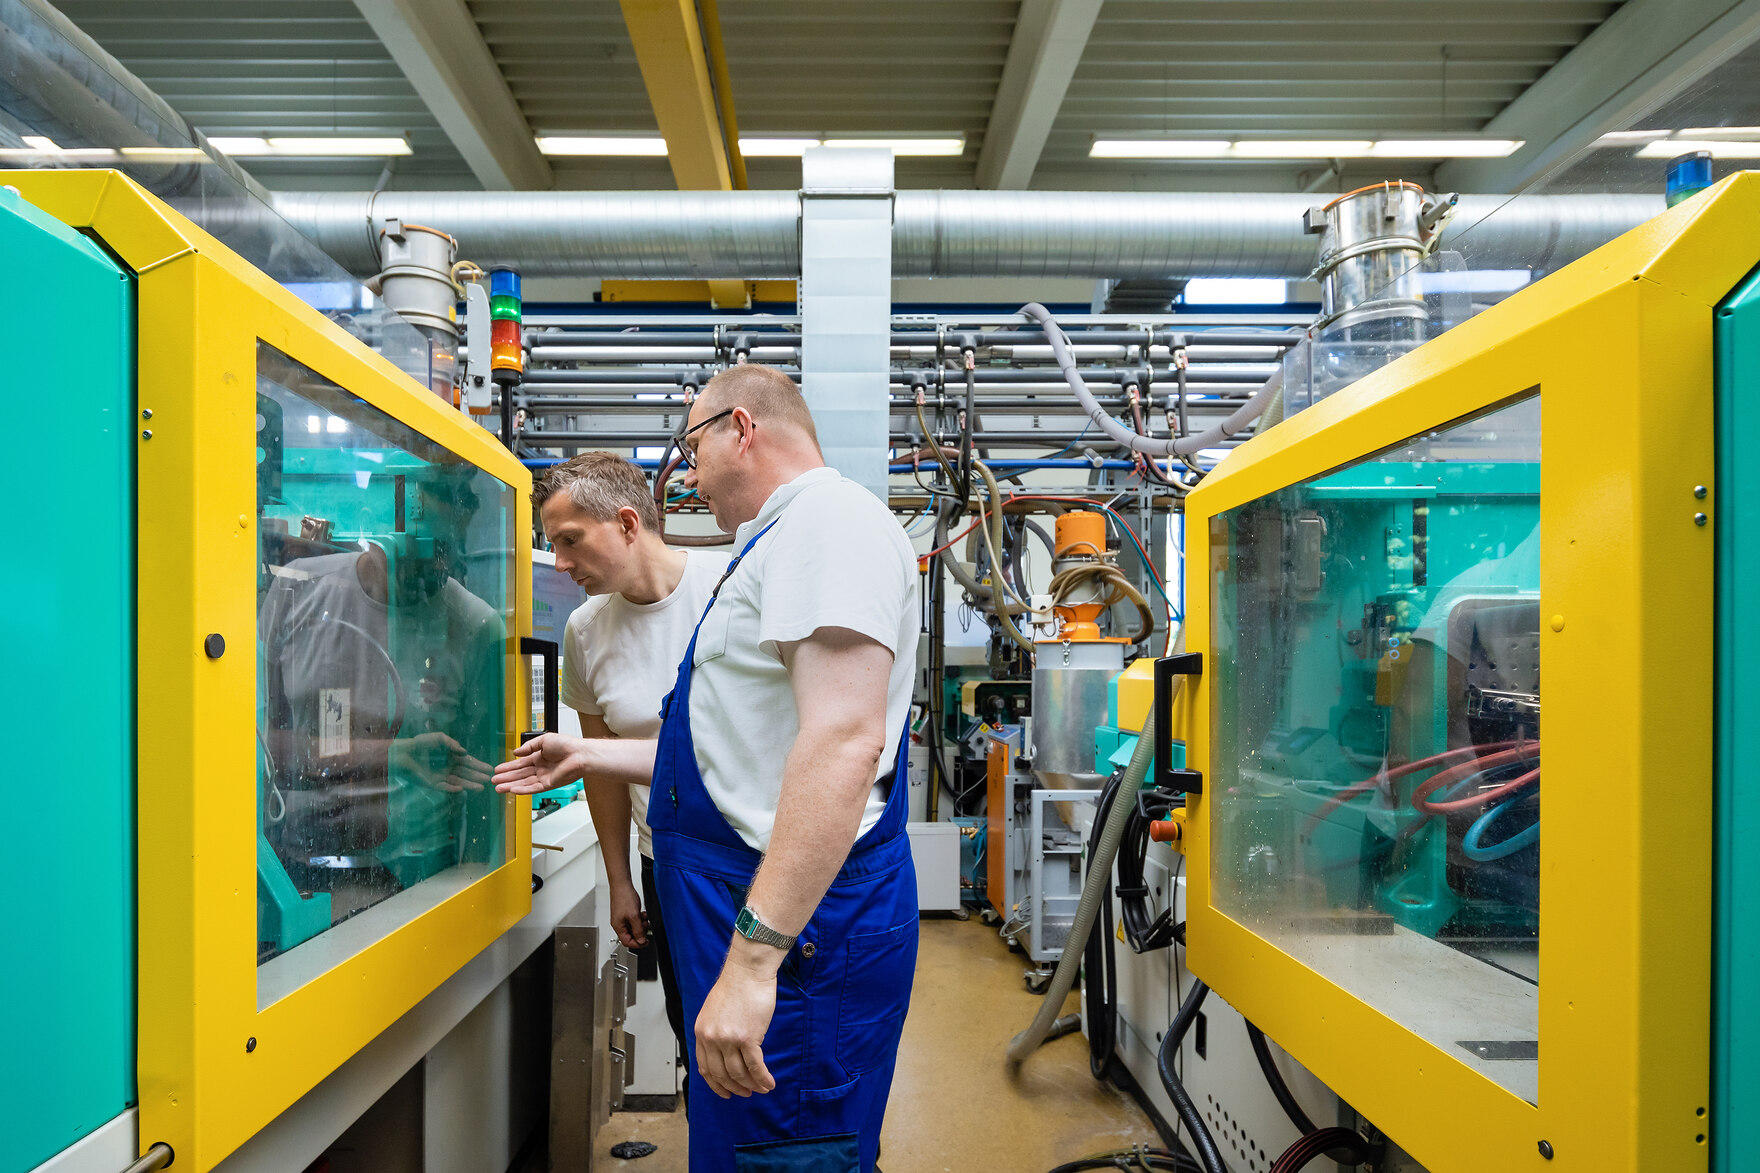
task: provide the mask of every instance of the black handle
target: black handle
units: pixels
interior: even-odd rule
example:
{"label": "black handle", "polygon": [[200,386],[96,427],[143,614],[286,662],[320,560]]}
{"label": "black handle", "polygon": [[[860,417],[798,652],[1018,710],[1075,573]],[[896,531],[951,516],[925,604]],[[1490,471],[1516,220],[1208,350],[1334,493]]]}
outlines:
{"label": "black handle", "polygon": [[544,730],[522,732],[520,740],[522,744],[542,732],[559,732],[559,699],[558,692],[559,670],[559,647],[556,642],[528,637],[521,637],[519,650],[521,655],[540,655],[543,661],[544,701]]}
{"label": "black handle", "polygon": [[1202,672],[1202,653],[1183,653],[1156,659],[1153,672],[1153,708],[1155,725],[1154,780],[1157,788],[1175,794],[1202,794],[1203,777],[1200,771],[1172,768],[1172,705],[1175,676],[1199,677]]}

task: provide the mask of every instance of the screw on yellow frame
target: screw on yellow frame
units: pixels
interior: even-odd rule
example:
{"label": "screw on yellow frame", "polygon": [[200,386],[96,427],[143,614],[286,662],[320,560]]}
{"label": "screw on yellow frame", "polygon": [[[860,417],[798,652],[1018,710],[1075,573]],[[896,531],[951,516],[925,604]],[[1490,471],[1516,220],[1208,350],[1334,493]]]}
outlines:
{"label": "screw on yellow frame", "polygon": [[[1540,952],[1538,1104],[1530,1104],[1224,914],[1214,903],[1218,806],[1230,800],[1211,789],[1190,803],[1188,940],[1191,969],[1434,1173],[1485,1169],[1593,1173],[1705,1169],[1710,1055],[1713,527],[1695,524],[1694,513],[1714,510],[1712,310],[1760,260],[1760,173],[1743,173],[1658,217],[1246,444],[1188,498],[1188,650],[1212,651],[1214,590],[1225,551],[1212,549],[1212,518],[1538,387],[1541,405],[1541,614],[1565,619],[1543,625],[1540,657],[1546,686],[1547,774]],[[1193,766],[1215,778],[1212,685],[1208,677],[1180,698]],[[1693,498],[1696,485],[1713,487],[1707,502]]]}
{"label": "screw on yellow frame", "polygon": [[[136,438],[139,467],[138,671],[139,1017],[137,1054],[141,1147],[168,1142],[179,1168],[207,1171],[352,1056],[530,910],[529,819],[512,797],[502,800],[503,864],[260,1011],[257,966],[255,693],[256,555],[252,530],[240,522],[256,515],[256,356],[259,339],[494,476],[514,490],[514,545],[530,531],[529,472],[488,434],[123,175],[111,171],[43,170],[0,175],[35,206],[104,243],[138,277],[138,403],[153,412],[150,440]],[[530,634],[530,560],[514,549],[504,661],[506,751],[528,710],[526,673],[516,670],[519,637]],[[206,635],[220,632],[235,651],[211,660],[202,649]]]}

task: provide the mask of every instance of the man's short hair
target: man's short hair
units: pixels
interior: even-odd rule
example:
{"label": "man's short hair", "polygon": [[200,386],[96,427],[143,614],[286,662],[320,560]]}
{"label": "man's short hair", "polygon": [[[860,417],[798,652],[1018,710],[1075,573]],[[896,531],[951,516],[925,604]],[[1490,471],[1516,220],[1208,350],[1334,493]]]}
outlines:
{"label": "man's short hair", "polygon": [[642,527],[652,533],[659,533],[660,519],[646,475],[629,460],[611,452],[589,450],[550,468],[535,480],[531,498],[534,508],[539,510],[556,494],[566,494],[573,505],[596,521],[605,522],[616,520],[621,509],[627,507],[635,511]]}
{"label": "man's short hair", "polygon": [[718,372],[705,386],[704,395],[714,394],[718,410],[744,406],[755,421],[785,422],[804,432],[817,448],[818,442],[814,422],[800,390],[789,376],[776,368],[747,362]]}

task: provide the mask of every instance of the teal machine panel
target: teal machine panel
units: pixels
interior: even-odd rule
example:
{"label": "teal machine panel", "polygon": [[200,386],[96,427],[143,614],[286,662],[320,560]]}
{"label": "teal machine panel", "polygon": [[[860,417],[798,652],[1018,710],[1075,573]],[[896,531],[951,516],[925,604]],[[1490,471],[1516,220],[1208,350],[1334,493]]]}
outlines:
{"label": "teal machine panel", "polygon": [[1760,481],[1760,282],[1756,272],[1719,309],[1715,320],[1717,473],[1714,507],[1717,547],[1715,840],[1712,1169],[1717,1173],[1735,1173],[1748,1167],[1760,1137],[1760,1010],[1752,994],[1760,985],[1760,824],[1760,729],[1752,719],[1760,702]]}
{"label": "teal machine panel", "polygon": [[0,860],[0,938],[11,963],[0,968],[0,1153],[0,1173],[28,1171],[124,1111],[135,1102],[134,426],[134,280],[99,246],[8,192],[0,192],[0,252],[5,255],[6,314],[0,318],[0,344],[13,390],[9,405],[14,440],[0,469],[4,498],[19,525],[6,566],[0,715],[10,776],[0,791],[0,824],[14,831]]}
{"label": "teal machine panel", "polygon": [[[1428,1026],[1449,1047],[1459,1039],[1536,1039],[1540,916],[1539,397],[1530,394],[1243,505],[1212,519],[1213,689],[1215,744],[1210,789],[1229,798],[1213,817],[1212,901],[1217,908],[1282,946],[1356,958],[1352,993],[1371,1001],[1385,996],[1386,970],[1366,960],[1378,946],[1425,953],[1468,988],[1496,993]],[[1537,1095],[1537,1045],[1518,1045],[1490,1074],[1531,1103]]]}

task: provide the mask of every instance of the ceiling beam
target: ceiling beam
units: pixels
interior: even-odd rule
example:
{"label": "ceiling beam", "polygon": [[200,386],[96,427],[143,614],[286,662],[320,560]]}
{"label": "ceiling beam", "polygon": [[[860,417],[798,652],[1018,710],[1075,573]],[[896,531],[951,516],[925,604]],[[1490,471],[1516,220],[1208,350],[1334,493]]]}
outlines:
{"label": "ceiling beam", "polygon": [[486,190],[543,190],[553,187],[553,174],[464,0],[354,0],[361,13]]}
{"label": "ceiling beam", "polygon": [[987,125],[977,167],[977,184],[981,189],[1027,189],[1101,7],[1102,0],[1023,0]]}
{"label": "ceiling beam", "polygon": [[1760,0],[1629,0],[1483,127],[1485,137],[1526,140],[1526,145],[1506,159],[1454,160],[1437,168],[1436,183],[1442,189],[1483,193],[1516,192],[1538,182],[1570,162],[1577,152],[1608,132],[1625,129],[1646,112],[1735,55],[1760,36]]}
{"label": "ceiling beam", "polygon": [[[733,177],[695,0],[619,0],[657,126],[667,145],[667,157],[679,190],[733,190]],[[718,308],[742,308],[749,303],[750,289],[742,280],[709,281],[711,300]]]}

